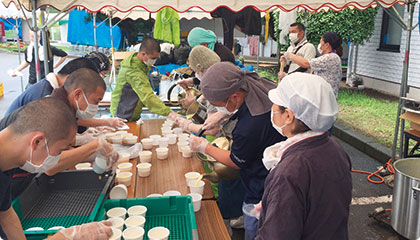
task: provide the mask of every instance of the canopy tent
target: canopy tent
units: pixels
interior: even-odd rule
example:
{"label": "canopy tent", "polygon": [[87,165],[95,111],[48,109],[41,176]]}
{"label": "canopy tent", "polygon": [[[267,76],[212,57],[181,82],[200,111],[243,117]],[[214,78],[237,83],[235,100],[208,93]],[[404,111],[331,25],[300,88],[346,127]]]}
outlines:
{"label": "canopy tent", "polygon": [[[0,18],[11,18],[13,19],[24,18],[23,12],[18,9],[14,4],[13,4],[6,8],[4,5],[0,5]],[[30,16],[30,14],[28,11],[24,10],[23,11],[27,14],[25,15]]]}
{"label": "canopy tent", "polygon": [[[112,13],[112,17],[115,18],[125,19],[128,18],[134,20],[142,19],[144,20],[148,20],[149,18],[156,19],[156,17],[157,13],[151,13],[142,8],[138,7],[136,7],[127,12],[120,12],[116,10],[118,9],[112,8],[107,8],[100,11],[108,15]],[[207,13],[198,8],[194,8],[182,13],[179,13],[179,18],[188,20],[195,19],[201,20],[202,18],[212,19],[212,18],[209,13]]]}

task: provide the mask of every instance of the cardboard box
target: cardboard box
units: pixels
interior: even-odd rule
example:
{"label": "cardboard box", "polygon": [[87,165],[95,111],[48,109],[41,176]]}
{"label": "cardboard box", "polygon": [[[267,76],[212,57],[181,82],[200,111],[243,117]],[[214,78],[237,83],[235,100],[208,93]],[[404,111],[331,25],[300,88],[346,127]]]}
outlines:
{"label": "cardboard box", "polygon": [[406,112],[400,116],[400,118],[406,120],[410,122],[410,124],[411,128],[415,130],[420,131],[420,114],[418,114],[410,112]]}

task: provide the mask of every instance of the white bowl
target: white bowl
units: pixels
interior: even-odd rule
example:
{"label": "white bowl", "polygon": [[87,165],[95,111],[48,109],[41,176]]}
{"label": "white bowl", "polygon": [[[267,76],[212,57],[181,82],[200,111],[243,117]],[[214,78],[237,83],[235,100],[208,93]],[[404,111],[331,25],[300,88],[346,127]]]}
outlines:
{"label": "white bowl", "polygon": [[126,162],[118,164],[118,169],[120,169],[120,172],[131,172],[131,171],[133,164],[129,162]]}
{"label": "white bowl", "polygon": [[113,208],[109,210],[108,210],[106,214],[108,218],[118,217],[119,218],[125,219],[126,217],[127,210],[125,208],[121,207],[116,207],[114,208]]}
{"label": "white bowl", "polygon": [[145,231],[144,230],[142,227],[132,227],[125,229],[123,232],[123,236],[124,240],[142,240],[144,236]]}
{"label": "white bowl", "polygon": [[139,154],[140,162],[145,163],[150,163],[152,158],[152,152],[150,151],[143,151],[139,152]]}
{"label": "white bowl", "polygon": [[154,140],[149,138],[145,138],[141,140],[142,146],[143,144],[143,149],[150,149],[154,146],[153,145]]}
{"label": "white bowl", "polygon": [[127,187],[123,184],[119,184],[115,186],[111,189],[109,196],[110,196],[110,199],[123,199],[127,198],[128,192],[128,191]]}
{"label": "white bowl", "polygon": [[147,235],[150,240],[167,240],[170,234],[170,230],[164,227],[155,227],[149,230]]}
{"label": "white bowl", "polygon": [[123,184],[127,186],[127,187],[131,185],[132,175],[133,175],[132,172],[121,172],[117,174],[117,179],[119,184]]}
{"label": "white bowl", "polygon": [[146,217],[147,209],[148,208],[142,205],[137,205],[130,207],[127,212],[129,216],[141,216]]}
{"label": "white bowl", "polygon": [[168,158],[168,153],[169,149],[166,147],[160,147],[156,149],[157,157],[158,159],[163,160]]}
{"label": "white bowl", "polygon": [[125,222],[123,218],[117,217],[111,217],[113,218],[109,218],[108,221],[111,221],[112,225],[112,227],[118,229],[122,231],[124,226],[124,222]]}
{"label": "white bowl", "polygon": [[125,220],[125,225],[127,228],[134,227],[141,227],[143,228],[146,221],[145,217],[139,215],[137,216],[131,216],[126,219]]}
{"label": "white bowl", "polygon": [[141,163],[137,165],[138,176],[141,177],[148,177],[150,174],[152,164],[148,163]]}

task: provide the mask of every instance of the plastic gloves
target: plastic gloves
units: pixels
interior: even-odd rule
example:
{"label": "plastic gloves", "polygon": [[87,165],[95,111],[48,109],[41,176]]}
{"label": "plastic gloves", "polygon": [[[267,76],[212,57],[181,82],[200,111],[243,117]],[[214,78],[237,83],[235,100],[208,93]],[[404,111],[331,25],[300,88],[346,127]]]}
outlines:
{"label": "plastic gloves", "polygon": [[192,103],[194,103],[196,101],[195,97],[191,93],[187,91],[187,94],[185,98],[181,100],[180,101],[181,105],[184,109],[188,109]]}
{"label": "plastic gloves", "polygon": [[214,112],[216,113],[209,114],[203,125],[203,129],[208,130],[219,128],[221,127],[221,123],[224,118],[228,116],[227,114],[219,112]]}
{"label": "plastic gloves", "polygon": [[190,146],[193,151],[198,152],[205,154],[206,149],[209,144],[209,143],[206,138],[201,137],[191,136],[190,139]]}
{"label": "plastic gloves", "polygon": [[118,153],[112,144],[108,143],[105,139],[98,139],[98,146],[97,153],[98,153],[104,157],[106,160],[107,158],[107,166],[108,166],[112,167],[118,160],[119,159],[119,155]]}
{"label": "plastic gloves", "polygon": [[110,221],[103,221],[99,222],[93,222],[81,225],[75,226],[61,230],[58,234],[62,234],[66,239],[71,240],[105,240],[109,239],[112,235],[113,233],[111,228],[112,224]]}
{"label": "plastic gloves", "polygon": [[129,148],[128,151],[130,155],[130,159],[137,157],[138,157],[139,152],[143,150],[141,143],[136,143],[136,144]]}
{"label": "plastic gloves", "polygon": [[84,145],[91,142],[92,141],[97,139],[93,134],[86,131],[84,133],[80,134],[76,134],[76,141],[75,146],[79,146]]}
{"label": "plastic gloves", "polygon": [[279,82],[286,76],[288,75],[284,72],[278,72],[278,80]]}
{"label": "plastic gloves", "polygon": [[125,125],[126,120],[124,119],[119,118],[115,117],[114,118],[110,118],[104,119],[104,123],[105,123],[104,125],[114,128],[116,128],[116,129],[124,127]]}
{"label": "plastic gloves", "polygon": [[193,78],[188,78],[186,79],[180,80],[176,83],[179,85],[183,88],[185,89],[189,87],[192,87],[194,83],[193,80]]}
{"label": "plastic gloves", "polygon": [[174,120],[172,121],[176,121],[177,118],[182,118],[180,115],[172,111],[168,114],[168,118]]}
{"label": "plastic gloves", "polygon": [[193,123],[191,120],[186,119],[182,117],[180,117],[175,120],[175,121],[177,125],[183,129],[183,131],[189,131],[188,126]]}

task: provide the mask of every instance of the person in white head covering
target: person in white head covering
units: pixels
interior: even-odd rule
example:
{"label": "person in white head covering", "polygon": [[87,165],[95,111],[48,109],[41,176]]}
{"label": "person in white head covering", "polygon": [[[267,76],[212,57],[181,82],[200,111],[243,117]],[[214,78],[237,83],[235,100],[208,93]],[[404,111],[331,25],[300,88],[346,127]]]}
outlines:
{"label": "person in white head covering", "polygon": [[270,90],[268,96],[273,103],[271,119],[273,127],[281,134],[289,138],[285,141],[278,143],[264,150],[263,164],[270,172],[266,179],[264,192],[261,204],[261,210],[257,239],[348,239],[348,231],[347,227],[352,190],[351,167],[350,158],[336,140],[330,137],[327,132],[335,122],[338,112],[338,107],[332,87],[322,78],[318,76],[304,73],[294,73],[285,77],[276,89]]}

